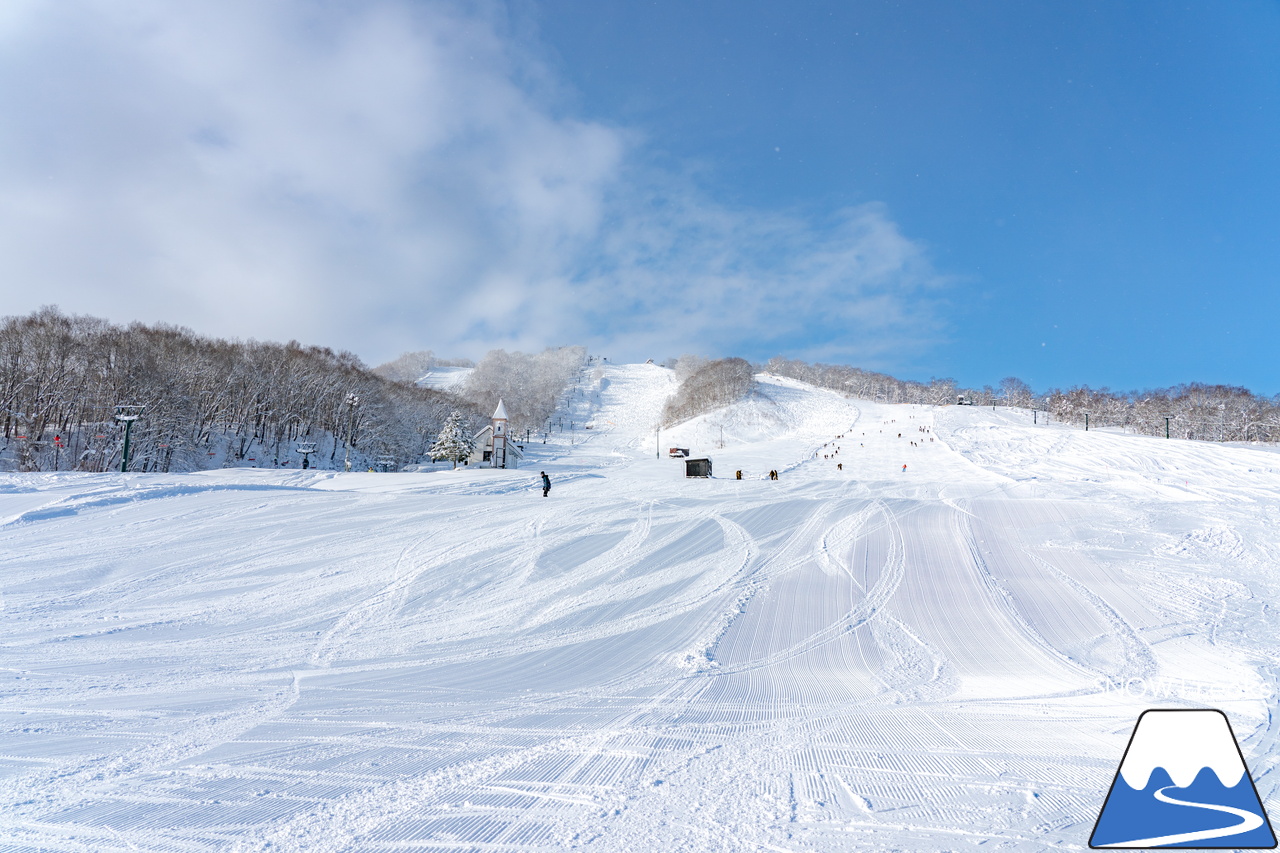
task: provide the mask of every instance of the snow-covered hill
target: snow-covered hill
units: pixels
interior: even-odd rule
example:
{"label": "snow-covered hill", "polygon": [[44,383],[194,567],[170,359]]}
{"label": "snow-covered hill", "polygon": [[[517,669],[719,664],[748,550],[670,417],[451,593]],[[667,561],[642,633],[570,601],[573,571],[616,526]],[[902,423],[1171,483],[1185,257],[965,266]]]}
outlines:
{"label": "snow-covered hill", "polygon": [[[531,439],[524,469],[392,474],[226,470],[187,475],[0,475],[0,723],[0,848],[7,851],[820,850],[1084,849],[1138,713],[1149,707],[1216,707],[1227,711],[1265,804],[1275,805],[1280,653],[1274,565],[1280,548],[1280,459],[1270,449],[1197,444],[1032,423],[1031,412],[881,405],[765,376],[755,397],[658,434],[654,427],[675,380],[659,366],[602,367],[567,405],[564,430]],[[715,459],[715,479],[685,480],[670,445]],[[548,499],[537,486],[543,469],[554,479]]]}

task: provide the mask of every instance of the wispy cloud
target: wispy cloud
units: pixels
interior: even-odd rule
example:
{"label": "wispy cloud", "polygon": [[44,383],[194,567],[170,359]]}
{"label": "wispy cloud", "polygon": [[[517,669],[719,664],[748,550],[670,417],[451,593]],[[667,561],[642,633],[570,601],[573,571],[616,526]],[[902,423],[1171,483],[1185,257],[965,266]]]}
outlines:
{"label": "wispy cloud", "polygon": [[555,82],[509,27],[500,7],[383,0],[340,2],[224,0],[175,4],[158,0],[21,0],[0,13],[0,280],[4,314],[55,302],[70,311],[184,324],[210,334],[301,340],[350,348],[374,362],[413,347],[452,352],[584,342],[628,356],[695,350],[757,355],[771,349],[812,356],[868,356],[908,340],[921,345],[939,332],[933,290],[939,281],[919,245],[902,235],[884,210],[871,204],[818,217],[726,207],[688,179],[643,166],[641,134],[566,113],[554,96]]}

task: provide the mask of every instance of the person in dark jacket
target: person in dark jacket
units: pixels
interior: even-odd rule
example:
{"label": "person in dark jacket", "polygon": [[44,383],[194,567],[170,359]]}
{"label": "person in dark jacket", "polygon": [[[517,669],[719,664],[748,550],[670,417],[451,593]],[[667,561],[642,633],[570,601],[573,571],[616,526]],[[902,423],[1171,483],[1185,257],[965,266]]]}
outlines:
{"label": "person in dark jacket", "polygon": [[544,498],[548,496],[551,486],[550,478],[545,472],[540,472],[542,481],[543,493]]}

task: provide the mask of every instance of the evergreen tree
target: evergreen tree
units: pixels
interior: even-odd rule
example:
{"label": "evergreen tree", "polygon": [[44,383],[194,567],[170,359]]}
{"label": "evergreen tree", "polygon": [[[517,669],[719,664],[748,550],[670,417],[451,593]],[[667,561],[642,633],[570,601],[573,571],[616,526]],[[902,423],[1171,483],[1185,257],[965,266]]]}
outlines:
{"label": "evergreen tree", "polygon": [[452,460],[455,471],[458,462],[469,457],[474,450],[475,442],[464,422],[462,413],[455,411],[448,418],[429,454],[433,461]]}

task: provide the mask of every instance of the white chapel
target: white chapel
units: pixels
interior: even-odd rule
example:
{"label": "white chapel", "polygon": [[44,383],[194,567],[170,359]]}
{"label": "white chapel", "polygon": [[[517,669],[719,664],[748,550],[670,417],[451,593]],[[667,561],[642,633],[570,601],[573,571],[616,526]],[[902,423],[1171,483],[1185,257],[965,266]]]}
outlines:
{"label": "white chapel", "polygon": [[476,464],[496,468],[517,468],[523,457],[523,448],[508,437],[508,416],[501,398],[491,419],[491,423],[475,435],[475,449],[467,461],[468,465]]}

